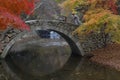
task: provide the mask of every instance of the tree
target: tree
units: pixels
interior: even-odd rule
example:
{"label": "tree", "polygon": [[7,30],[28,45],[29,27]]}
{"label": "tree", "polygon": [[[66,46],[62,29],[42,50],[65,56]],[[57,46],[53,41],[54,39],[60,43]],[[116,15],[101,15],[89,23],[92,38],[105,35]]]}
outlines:
{"label": "tree", "polygon": [[14,26],[12,27],[21,29],[30,30],[29,26],[24,23],[25,22],[21,20],[20,15],[23,13],[29,14],[30,12],[34,7],[34,0],[11,0],[13,1],[9,0],[0,0],[0,30],[4,30],[8,27],[6,26]]}
{"label": "tree", "polygon": [[[118,8],[116,4],[118,0],[66,0],[62,5],[63,7],[68,9],[67,6],[73,6],[68,8],[70,9],[68,10],[72,10],[76,11],[75,9],[76,7],[85,6],[89,6],[87,11],[85,12],[84,17],[83,16],[85,22],[78,28],[74,31],[74,33],[80,36],[83,35],[88,35],[92,32],[96,33],[100,33],[101,29],[101,28],[105,27],[107,28],[104,28],[105,34],[110,34],[112,39],[112,41],[120,43],[120,26],[119,28],[120,22],[120,15],[118,15],[118,11],[117,11],[118,9],[116,8]],[[75,3],[78,2],[80,3]],[[72,5],[67,5],[70,4]],[[105,26],[103,25],[106,24]]]}

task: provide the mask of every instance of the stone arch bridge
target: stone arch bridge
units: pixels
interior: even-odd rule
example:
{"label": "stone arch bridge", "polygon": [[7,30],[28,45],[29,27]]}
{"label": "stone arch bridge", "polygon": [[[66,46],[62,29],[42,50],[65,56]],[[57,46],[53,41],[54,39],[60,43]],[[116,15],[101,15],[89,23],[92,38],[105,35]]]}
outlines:
{"label": "stone arch bridge", "polygon": [[[56,32],[64,38],[68,43],[69,44],[72,51],[72,53],[77,54],[83,56],[85,55],[85,52],[84,52],[80,42],[79,43],[79,39],[76,37],[72,35],[72,32],[79,26],[77,26],[73,24],[60,21],[54,20],[28,20],[30,21],[26,21],[26,25],[27,23],[31,28],[32,31],[39,30],[45,30],[54,31]],[[22,32],[17,35],[16,36],[16,37],[11,40],[10,41],[4,48],[1,55],[1,58],[5,58],[5,57],[12,46],[16,41],[24,37],[23,35],[26,34],[26,35],[30,33],[24,32]]]}

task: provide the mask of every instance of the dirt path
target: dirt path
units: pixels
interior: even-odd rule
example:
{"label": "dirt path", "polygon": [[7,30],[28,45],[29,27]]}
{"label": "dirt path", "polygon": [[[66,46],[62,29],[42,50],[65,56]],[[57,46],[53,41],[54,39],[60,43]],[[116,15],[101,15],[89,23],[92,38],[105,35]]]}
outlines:
{"label": "dirt path", "polygon": [[117,44],[113,43],[115,44],[110,44],[105,48],[99,49],[92,52],[91,53],[95,56],[90,59],[91,61],[92,59],[92,61],[103,65],[106,66],[113,68],[114,68],[119,71],[120,71],[120,44]]}

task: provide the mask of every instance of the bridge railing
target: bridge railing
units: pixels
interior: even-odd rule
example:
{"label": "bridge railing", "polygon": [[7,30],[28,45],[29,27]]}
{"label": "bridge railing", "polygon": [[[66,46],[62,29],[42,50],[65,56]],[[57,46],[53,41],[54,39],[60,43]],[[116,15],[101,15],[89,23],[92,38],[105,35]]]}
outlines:
{"label": "bridge railing", "polygon": [[74,26],[79,26],[72,23],[67,22],[56,19],[57,20],[47,20],[41,19],[39,20],[29,20],[25,21],[26,24],[30,24],[40,22],[52,22],[61,23],[68,24]]}

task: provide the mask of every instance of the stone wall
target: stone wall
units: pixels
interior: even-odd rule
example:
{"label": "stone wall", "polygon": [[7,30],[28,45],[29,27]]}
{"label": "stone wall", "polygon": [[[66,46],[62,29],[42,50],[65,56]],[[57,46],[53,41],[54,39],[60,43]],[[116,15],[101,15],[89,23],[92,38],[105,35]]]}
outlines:
{"label": "stone wall", "polygon": [[[1,38],[0,43],[0,55],[2,53],[4,49],[13,38],[15,38],[15,36],[19,34],[21,31],[17,29],[11,29],[11,30],[5,33],[4,32],[0,32],[1,36],[0,34],[0,40]],[[3,39],[3,40],[2,41],[2,39]]]}
{"label": "stone wall", "polygon": [[92,33],[87,36],[81,36],[80,38],[80,42],[83,49],[86,54],[87,54],[96,49],[105,47],[107,44],[111,43],[111,39],[110,34],[94,33]]}

